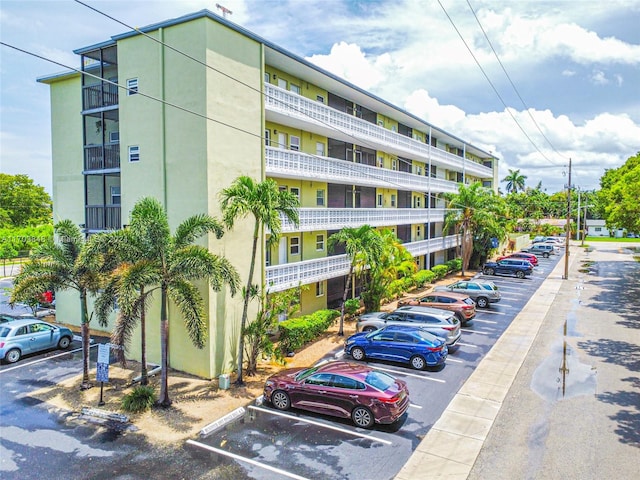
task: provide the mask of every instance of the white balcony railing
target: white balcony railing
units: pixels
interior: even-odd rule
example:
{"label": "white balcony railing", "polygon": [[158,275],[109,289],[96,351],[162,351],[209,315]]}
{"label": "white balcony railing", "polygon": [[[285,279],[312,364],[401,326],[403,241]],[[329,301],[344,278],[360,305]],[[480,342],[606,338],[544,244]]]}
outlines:
{"label": "white balcony railing", "polygon": [[458,193],[458,184],[452,181],[392,170],[326,157],[314,156],[297,151],[270,147],[266,147],[265,152],[267,175],[285,178],[308,179],[343,184],[352,184],[382,188],[390,188],[414,191],[436,193]]}
{"label": "white balcony railing", "polygon": [[482,178],[493,178],[493,172],[490,168],[384,128],[327,106],[321,103],[269,84],[265,84],[265,109],[269,120],[269,114],[273,114],[273,120],[288,126],[299,128],[306,125],[305,129],[353,143],[362,143],[380,150],[429,163]]}
{"label": "white balcony railing", "polygon": [[[349,258],[344,254],[324,258],[266,267],[266,282],[269,292],[281,291],[301,285],[309,284],[348,274],[349,268]],[[458,236],[452,235],[445,237],[441,237],[403,244],[413,256],[423,255],[448,249],[458,245]]]}
{"label": "white balcony railing", "polygon": [[358,227],[365,224],[375,227],[414,224],[421,224],[433,222],[444,222],[445,208],[434,208],[430,209],[422,208],[299,208],[299,226],[297,227],[285,217],[281,216],[282,232],[304,232],[322,230],[337,230],[347,227]]}

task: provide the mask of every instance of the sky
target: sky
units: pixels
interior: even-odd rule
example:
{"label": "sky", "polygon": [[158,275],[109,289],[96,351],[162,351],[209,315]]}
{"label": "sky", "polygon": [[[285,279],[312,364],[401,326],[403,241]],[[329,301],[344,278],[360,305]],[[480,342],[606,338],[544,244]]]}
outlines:
{"label": "sky", "polygon": [[[597,189],[605,169],[617,168],[640,151],[640,0],[530,0],[216,0],[126,0],[95,1],[51,0],[0,0],[0,42],[77,69],[81,60],[72,50],[100,43],[130,30],[117,21],[137,28],[205,9],[222,16],[218,3],[231,11],[227,19],[492,154],[500,159],[499,180],[515,169],[525,176],[526,187],[541,186],[549,195],[566,188],[571,158],[571,185],[582,190]],[[37,78],[64,71],[64,67],[2,45],[0,49],[0,172],[14,174],[25,173],[52,193],[51,128],[49,86],[36,82]],[[88,8],[87,4],[112,18]]]}

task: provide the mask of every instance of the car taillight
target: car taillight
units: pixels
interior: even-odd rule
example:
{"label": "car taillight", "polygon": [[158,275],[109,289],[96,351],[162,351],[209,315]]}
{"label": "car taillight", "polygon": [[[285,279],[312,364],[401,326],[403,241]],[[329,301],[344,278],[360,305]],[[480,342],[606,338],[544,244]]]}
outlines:
{"label": "car taillight", "polygon": [[3,348],[5,344],[4,342],[0,342],[0,348]]}
{"label": "car taillight", "polygon": [[433,352],[437,352],[442,350],[442,345],[441,345],[437,347],[427,347],[427,350]]}
{"label": "car taillight", "polygon": [[443,326],[442,328],[448,331],[453,331],[457,328],[454,324],[454,326]]}
{"label": "car taillight", "polygon": [[379,400],[383,403],[389,403],[389,404],[393,403],[397,403],[400,399],[400,395],[399,393],[390,398],[379,398]]}
{"label": "car taillight", "polygon": [[462,306],[462,309],[465,310],[469,310],[474,308],[474,306],[470,305],[466,305]]}

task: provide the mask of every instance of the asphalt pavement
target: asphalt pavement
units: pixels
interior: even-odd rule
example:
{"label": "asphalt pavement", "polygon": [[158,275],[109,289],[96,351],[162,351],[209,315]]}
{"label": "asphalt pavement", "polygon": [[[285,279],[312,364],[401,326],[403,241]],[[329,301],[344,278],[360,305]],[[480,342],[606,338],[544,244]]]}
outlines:
{"label": "asphalt pavement", "polygon": [[634,257],[640,255],[640,250],[632,250],[635,244],[613,243],[595,243],[588,249],[580,248],[576,242],[570,248],[568,280],[563,279],[565,263],[563,258],[465,383],[397,476],[395,480],[454,479],[638,479],[640,465],[640,316],[638,312],[640,264]]}

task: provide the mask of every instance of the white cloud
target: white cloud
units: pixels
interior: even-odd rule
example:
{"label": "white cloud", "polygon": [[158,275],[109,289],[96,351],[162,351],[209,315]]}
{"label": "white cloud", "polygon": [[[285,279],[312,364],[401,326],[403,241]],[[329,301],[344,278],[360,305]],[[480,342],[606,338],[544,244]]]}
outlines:
{"label": "white cloud", "polygon": [[603,71],[599,70],[594,70],[591,75],[590,77],[590,81],[595,84],[598,85],[605,85],[609,83],[609,81],[606,77],[605,73]]}
{"label": "white cloud", "polygon": [[564,70],[563,70],[561,74],[562,76],[571,77],[576,75],[576,72],[572,70],[566,69]]}

